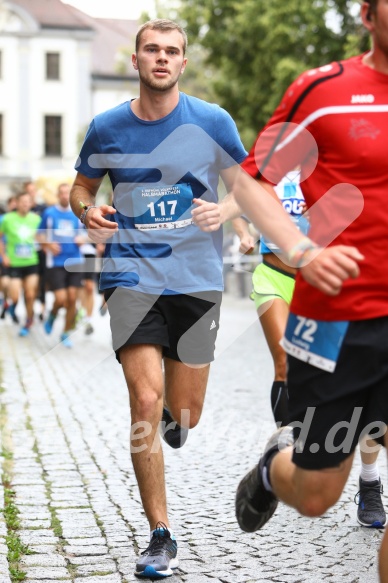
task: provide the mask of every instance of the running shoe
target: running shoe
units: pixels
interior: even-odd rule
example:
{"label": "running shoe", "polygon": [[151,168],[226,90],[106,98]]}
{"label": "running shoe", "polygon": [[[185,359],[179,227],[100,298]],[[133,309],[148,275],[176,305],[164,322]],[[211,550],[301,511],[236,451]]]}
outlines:
{"label": "running shoe", "polygon": [[91,335],[94,331],[94,329],[91,323],[88,322],[85,326],[85,335]]}
{"label": "running shoe", "polygon": [[0,317],[0,319],[5,319],[5,315],[9,308],[7,301],[4,301],[2,311]]}
{"label": "running shoe", "polygon": [[360,478],[359,481],[359,491],[355,496],[355,502],[358,506],[357,515],[358,522],[363,526],[371,528],[384,528],[386,521],[386,515],[382,501],[383,487],[380,480],[370,481],[365,481]]}
{"label": "running shoe", "polygon": [[172,538],[170,532],[164,523],[158,522],[155,529],[152,533],[150,543],[146,550],[142,552],[142,556],[139,560],[136,565],[135,575],[139,577],[154,578],[164,578],[173,575],[172,569],[176,569],[179,563],[177,556],[177,543],[174,537]]}
{"label": "running shoe", "polygon": [[25,337],[29,335],[31,326],[33,322],[32,319],[27,319],[26,322],[26,324],[20,329],[19,334],[20,337]]}
{"label": "running shoe", "polygon": [[10,315],[12,320],[15,324],[19,324],[19,319],[15,312],[16,308],[16,306],[15,304],[11,304],[8,309],[8,311]]}
{"label": "running shoe", "polygon": [[167,444],[174,449],[178,449],[182,447],[185,443],[187,439],[189,430],[180,426],[172,417],[168,409],[164,407],[163,410],[161,428],[161,433],[162,437]]}
{"label": "running shoe", "polygon": [[28,336],[30,332],[29,327],[25,326],[19,330],[19,335],[20,337],[24,337]]}
{"label": "running shoe", "polygon": [[62,333],[60,338],[63,345],[64,346],[67,348],[71,348],[73,347],[73,343],[68,333],[64,332],[65,333]]}
{"label": "running shoe", "polygon": [[271,437],[267,443],[264,453],[259,462],[241,481],[236,492],[235,506],[237,522],[242,530],[246,532],[253,532],[258,530],[264,526],[274,513],[278,504],[278,500],[273,493],[267,490],[264,486],[262,474],[265,467],[269,459],[284,448],[294,444],[292,427],[286,426],[277,430]]}
{"label": "running shoe", "polygon": [[43,326],[45,331],[47,335],[51,334],[55,320],[56,316],[54,316],[51,312]]}

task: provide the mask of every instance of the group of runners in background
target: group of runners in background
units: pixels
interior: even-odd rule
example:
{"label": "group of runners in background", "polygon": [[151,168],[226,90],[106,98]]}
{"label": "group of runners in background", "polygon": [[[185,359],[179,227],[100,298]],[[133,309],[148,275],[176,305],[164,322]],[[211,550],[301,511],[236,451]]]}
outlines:
{"label": "group of runners in background", "polygon": [[[20,323],[19,336],[28,336],[35,316],[42,322],[46,333],[51,334],[58,312],[62,307],[65,313],[64,326],[60,334],[60,341],[68,348],[72,347],[71,332],[81,320],[86,335],[92,334],[94,330],[92,323],[98,275],[98,259],[102,254],[103,246],[97,246],[90,241],[83,226],[71,210],[69,203],[70,185],[66,183],[59,184],[57,191],[57,204],[51,205],[40,204],[36,200],[37,194],[34,182],[26,182],[19,194],[8,199],[5,211],[0,217],[0,268],[1,318],[10,317],[16,325]],[[53,300],[49,310],[46,309],[46,291],[53,291]],[[25,311],[17,308],[21,296],[24,301]]]}

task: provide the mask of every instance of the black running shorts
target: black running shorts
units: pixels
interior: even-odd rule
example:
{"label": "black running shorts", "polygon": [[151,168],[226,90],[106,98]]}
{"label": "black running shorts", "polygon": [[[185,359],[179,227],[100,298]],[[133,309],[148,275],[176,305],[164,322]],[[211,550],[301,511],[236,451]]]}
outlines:
{"label": "black running shorts", "polygon": [[37,275],[39,272],[39,266],[37,265],[29,265],[31,266],[15,267],[9,267],[8,270],[8,274],[11,278],[16,279],[20,279],[24,280],[25,278],[30,276],[33,275]]}
{"label": "black running shorts", "polygon": [[83,274],[83,280],[89,280],[94,281],[98,284],[101,267],[101,258],[91,254],[84,254],[84,262],[85,270]]}
{"label": "black running shorts", "polygon": [[289,409],[291,422],[296,422],[294,433],[297,439],[294,447],[293,460],[296,465],[302,468],[314,470],[337,466],[353,452],[361,436],[367,434],[376,437],[377,441],[383,444],[388,422],[388,317],[350,322],[334,373],[326,372],[290,356],[288,374]]}
{"label": "black running shorts", "polygon": [[155,344],[163,347],[163,356],[171,359],[189,364],[206,364],[214,360],[215,343],[219,326],[220,307],[222,298],[222,293],[218,291],[194,292],[190,294],[160,295],[146,294],[125,288],[111,288],[103,292],[109,308],[113,345],[117,359],[120,363],[119,353],[121,348],[125,346],[139,344]]}
{"label": "black running shorts", "polygon": [[5,264],[0,263],[0,277],[9,277],[9,272],[10,268],[5,266],[3,265]]}
{"label": "black running shorts", "polygon": [[48,268],[46,274],[46,280],[49,290],[56,291],[62,289],[67,289],[71,287],[79,288],[82,287],[83,272],[79,272],[75,271],[73,272],[69,271],[64,267],[54,267],[52,268]]}

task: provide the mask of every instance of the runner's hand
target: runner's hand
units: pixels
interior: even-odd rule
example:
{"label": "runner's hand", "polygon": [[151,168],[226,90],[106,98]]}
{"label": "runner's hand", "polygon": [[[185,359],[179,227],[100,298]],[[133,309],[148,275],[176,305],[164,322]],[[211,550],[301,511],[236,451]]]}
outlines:
{"label": "runner's hand", "polygon": [[80,246],[87,242],[87,238],[86,240],[85,236],[80,235],[76,235],[78,236],[74,237],[74,243],[79,246]]}
{"label": "runner's hand", "polygon": [[118,230],[118,226],[116,222],[105,219],[105,216],[117,213],[115,209],[109,205],[102,205],[95,208],[91,208],[86,215],[85,224],[88,231],[88,235],[93,242],[98,243],[103,243],[114,235]]}
{"label": "runner's hand", "polygon": [[239,252],[242,254],[246,254],[248,255],[252,253],[254,249],[255,245],[255,239],[252,235],[248,234],[247,234],[243,236],[242,236],[240,240]]}
{"label": "runner's hand", "polygon": [[44,250],[45,252],[49,251],[54,256],[56,256],[60,254],[62,249],[61,245],[57,242],[52,242],[48,243],[45,243],[44,246]]}
{"label": "runner's hand", "polygon": [[303,278],[310,284],[328,295],[334,296],[339,294],[342,288],[343,283],[349,278],[357,278],[360,272],[359,262],[363,261],[364,257],[355,247],[339,245],[322,249],[320,248],[309,251],[306,255],[306,264],[300,268]]}
{"label": "runner's hand", "polygon": [[193,203],[197,206],[191,211],[193,223],[204,232],[210,232],[218,230],[221,227],[222,221],[221,213],[219,204],[206,201],[194,198]]}

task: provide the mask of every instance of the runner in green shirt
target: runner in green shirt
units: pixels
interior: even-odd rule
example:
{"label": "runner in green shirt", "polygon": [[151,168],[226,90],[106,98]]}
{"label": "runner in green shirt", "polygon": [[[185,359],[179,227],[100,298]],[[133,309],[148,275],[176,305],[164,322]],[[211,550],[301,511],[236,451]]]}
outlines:
{"label": "runner in green shirt", "polygon": [[27,336],[33,321],[33,307],[37,292],[38,278],[38,257],[35,240],[37,230],[40,223],[40,217],[30,211],[32,204],[31,196],[27,193],[20,193],[16,198],[16,210],[8,213],[4,217],[0,225],[0,237],[4,236],[4,240],[0,240],[0,253],[5,267],[9,267],[9,273],[11,280],[9,291],[9,298],[12,303],[8,309],[13,318],[15,310],[22,288],[23,289],[27,315],[26,323],[19,332],[19,336]]}

